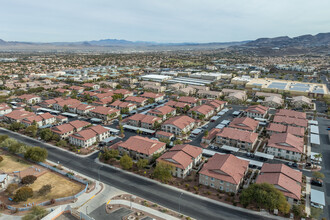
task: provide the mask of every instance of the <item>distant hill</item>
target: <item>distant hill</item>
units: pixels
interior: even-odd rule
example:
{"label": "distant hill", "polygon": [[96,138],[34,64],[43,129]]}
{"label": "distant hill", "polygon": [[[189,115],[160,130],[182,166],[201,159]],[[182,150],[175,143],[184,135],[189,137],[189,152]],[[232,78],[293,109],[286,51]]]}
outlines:
{"label": "distant hill", "polygon": [[291,38],[287,36],[283,36],[272,38],[260,38],[252,41],[230,42],[191,43],[187,42],[179,43],[163,43],[144,41],[130,41],[122,39],[108,39],[74,42],[51,42],[47,43],[8,41],[0,40],[0,51],[24,51],[28,52],[35,51],[42,51],[63,52],[67,51],[78,52],[131,52],[158,51],[194,50],[213,50],[227,48],[232,51],[246,54],[273,55],[299,54],[310,53],[321,53],[330,54],[330,33],[320,33],[315,35],[304,35]]}
{"label": "distant hill", "polygon": [[314,35],[304,35],[296,37],[291,38],[287,36],[276,37],[274,38],[260,38],[256,40],[248,42],[242,46],[255,47],[276,47],[280,48],[287,47],[313,47],[330,46],[330,33],[319,33],[319,34],[312,36]]}

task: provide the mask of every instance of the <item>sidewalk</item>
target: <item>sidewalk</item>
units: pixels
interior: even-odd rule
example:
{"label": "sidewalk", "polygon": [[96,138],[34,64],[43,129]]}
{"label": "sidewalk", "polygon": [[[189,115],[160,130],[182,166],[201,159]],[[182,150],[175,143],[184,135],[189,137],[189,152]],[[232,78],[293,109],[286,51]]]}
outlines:
{"label": "sidewalk", "polygon": [[180,193],[188,194],[195,197],[221,206],[231,208],[229,209],[238,210],[244,212],[253,214],[273,219],[287,219],[279,216],[275,216],[267,212],[259,212],[239,207],[228,204],[211,199],[198,195],[195,194],[169,185],[161,183],[160,182],[134,173],[127,171],[121,169],[101,162],[96,157],[95,162],[103,166],[106,166],[120,171],[128,174],[133,175],[139,178],[147,180],[159,185],[178,191]]}
{"label": "sidewalk", "polygon": [[156,210],[139,204],[137,203],[132,202],[125,200],[111,200],[109,204],[118,204],[123,205],[134,208],[138,210],[140,210],[161,218],[168,220],[177,220],[179,219],[172,216]]}
{"label": "sidewalk", "polygon": [[305,211],[308,217],[309,215],[310,217],[311,211],[310,202],[311,186],[310,182],[311,178],[306,176],[306,194],[305,207]]}

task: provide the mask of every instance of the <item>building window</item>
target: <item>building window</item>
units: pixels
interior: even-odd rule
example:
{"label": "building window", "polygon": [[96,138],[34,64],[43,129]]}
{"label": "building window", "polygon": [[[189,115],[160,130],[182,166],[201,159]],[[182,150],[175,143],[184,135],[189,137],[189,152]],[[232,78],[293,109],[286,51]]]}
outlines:
{"label": "building window", "polygon": [[211,177],[211,181],[214,181],[214,179],[215,178]]}
{"label": "building window", "polygon": [[214,184],[212,183],[209,185],[212,187],[214,187]]}

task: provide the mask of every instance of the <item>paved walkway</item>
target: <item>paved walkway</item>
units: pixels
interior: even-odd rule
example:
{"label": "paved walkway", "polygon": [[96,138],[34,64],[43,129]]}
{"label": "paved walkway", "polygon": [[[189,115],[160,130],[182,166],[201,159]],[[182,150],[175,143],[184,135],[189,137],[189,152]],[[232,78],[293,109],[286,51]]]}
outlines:
{"label": "paved walkway", "polygon": [[125,205],[129,207],[135,208],[135,209],[143,211],[167,220],[177,220],[179,219],[172,216],[156,210],[142,205],[137,203],[131,203],[130,201],[124,200],[111,200],[109,204],[116,204]]}
{"label": "paved walkway", "polygon": [[310,200],[311,189],[311,185],[310,182],[311,178],[306,176],[306,197],[305,204],[306,208],[305,206],[305,211],[308,217],[311,213]]}

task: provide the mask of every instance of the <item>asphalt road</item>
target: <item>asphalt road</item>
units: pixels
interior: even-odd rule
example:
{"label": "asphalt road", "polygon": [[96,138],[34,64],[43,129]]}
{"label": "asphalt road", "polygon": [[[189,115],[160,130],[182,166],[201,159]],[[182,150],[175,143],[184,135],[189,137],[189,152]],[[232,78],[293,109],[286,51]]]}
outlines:
{"label": "asphalt road", "polygon": [[98,179],[98,169],[101,171],[99,172],[101,181],[109,185],[159,204],[170,209],[178,211],[179,204],[181,207],[181,212],[196,219],[205,219],[209,220],[214,219],[220,220],[221,219],[269,219],[269,218],[255,214],[220,205],[210,200],[205,200],[185,193],[179,200],[180,192],[160,184],[155,183],[144,178],[142,178],[108,167],[101,167],[93,160],[98,154],[94,154],[90,157],[82,158],[69,153],[47,145],[40,141],[27,138],[19,134],[0,129],[0,134],[5,134],[26,144],[33,146],[39,146],[48,149],[48,159],[57,163],[58,161],[64,166],[77,172],[81,173],[94,179]]}

